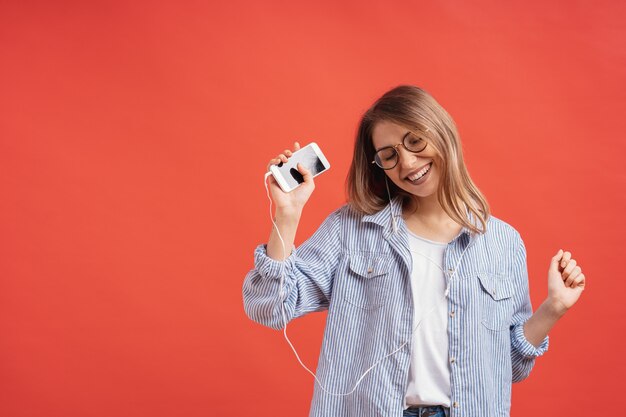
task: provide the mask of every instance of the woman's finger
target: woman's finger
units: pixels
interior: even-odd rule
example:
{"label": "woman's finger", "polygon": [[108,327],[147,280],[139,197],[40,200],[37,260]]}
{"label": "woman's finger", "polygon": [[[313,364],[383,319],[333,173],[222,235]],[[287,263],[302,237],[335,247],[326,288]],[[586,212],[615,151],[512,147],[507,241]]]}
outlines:
{"label": "woman's finger", "polygon": [[565,251],[561,260],[560,266],[562,267],[560,268],[565,268],[570,260],[571,258],[571,254],[569,251]]}
{"label": "woman's finger", "polygon": [[565,281],[565,285],[567,286],[571,286],[574,281],[581,273],[581,268],[578,266],[576,266],[569,275],[567,279]]}
{"label": "woman's finger", "polygon": [[572,287],[573,288],[579,287],[583,287],[584,288],[586,284],[586,279],[584,275],[584,274],[581,273],[574,281]]}
{"label": "woman's finger", "polygon": [[274,165],[278,165],[276,164],[280,163],[280,160],[276,158],[269,160],[269,163],[267,167],[267,171],[269,171],[271,166]]}
{"label": "woman's finger", "polygon": [[[271,159],[267,167],[268,171],[269,171],[271,165],[277,165],[281,163],[287,163],[289,156],[290,158],[293,154],[292,150],[286,149],[284,151],[275,158]],[[300,149],[300,146],[298,142],[294,142],[294,150],[296,151]]]}
{"label": "woman's finger", "polygon": [[571,273],[576,266],[576,261],[572,259],[569,262],[562,273],[562,277],[565,279],[568,278]]}

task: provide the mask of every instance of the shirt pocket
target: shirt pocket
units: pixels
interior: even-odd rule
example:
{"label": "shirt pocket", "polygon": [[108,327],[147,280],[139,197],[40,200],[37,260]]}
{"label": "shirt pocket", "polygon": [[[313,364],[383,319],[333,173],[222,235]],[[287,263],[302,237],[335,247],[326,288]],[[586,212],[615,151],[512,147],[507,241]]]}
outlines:
{"label": "shirt pocket", "polygon": [[513,281],[508,277],[491,273],[479,273],[478,276],[482,292],[481,299],[481,323],[487,328],[494,331],[501,331],[508,330],[511,322],[513,307],[513,302],[512,298],[514,291]]}
{"label": "shirt pocket", "polygon": [[362,309],[370,310],[378,308],[385,304],[389,291],[389,272],[391,260],[390,256],[367,254],[350,254],[349,264],[348,281],[344,293],[344,299],[349,303]]}

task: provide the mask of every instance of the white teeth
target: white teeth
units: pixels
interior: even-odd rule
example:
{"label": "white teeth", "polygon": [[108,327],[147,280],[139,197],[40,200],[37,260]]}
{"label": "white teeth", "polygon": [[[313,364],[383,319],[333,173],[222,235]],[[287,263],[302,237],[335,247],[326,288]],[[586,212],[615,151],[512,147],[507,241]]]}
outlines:
{"label": "white teeth", "polygon": [[409,180],[414,182],[415,181],[420,178],[428,172],[431,166],[431,164],[429,164],[421,170],[415,174],[412,175],[408,177]]}

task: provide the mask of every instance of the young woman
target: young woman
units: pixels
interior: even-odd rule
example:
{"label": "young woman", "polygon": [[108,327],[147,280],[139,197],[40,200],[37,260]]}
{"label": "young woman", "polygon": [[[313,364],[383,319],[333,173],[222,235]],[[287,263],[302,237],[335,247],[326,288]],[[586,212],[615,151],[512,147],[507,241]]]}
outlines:
{"label": "young woman", "polygon": [[[291,193],[284,193],[271,176],[269,187],[276,208],[274,225],[267,244],[255,249],[255,267],[247,275],[243,286],[244,306],[250,319],[279,330],[290,320],[313,311],[328,310],[310,416],[329,417],[463,416],[472,417],[509,416],[512,383],[527,378],[537,358],[548,349],[548,330],[576,302],[584,288],[585,278],[570,253],[560,250],[551,260],[548,275],[548,297],[533,314],[530,300],[525,247],[519,233],[513,227],[491,215],[485,198],[473,183],[464,164],[459,136],[452,118],[425,90],[411,86],[400,86],[382,95],[361,118],[347,184],[349,203],[330,214],[313,236],[296,249],[293,244],[301,213],[315,186],[310,171],[297,167],[306,181]],[[292,152],[287,149],[269,164],[285,162]]]}

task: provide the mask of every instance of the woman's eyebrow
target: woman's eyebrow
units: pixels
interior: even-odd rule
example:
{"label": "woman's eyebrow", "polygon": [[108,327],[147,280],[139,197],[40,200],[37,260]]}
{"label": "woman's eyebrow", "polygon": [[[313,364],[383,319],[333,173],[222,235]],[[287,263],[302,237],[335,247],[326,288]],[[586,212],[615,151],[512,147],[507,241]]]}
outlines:
{"label": "woman's eyebrow", "polygon": [[[402,138],[401,144],[402,143],[404,143],[404,139],[410,134],[412,133],[411,131],[407,131]],[[393,147],[393,145],[386,145],[388,146],[384,146],[374,150],[377,152],[382,149],[390,147]]]}

